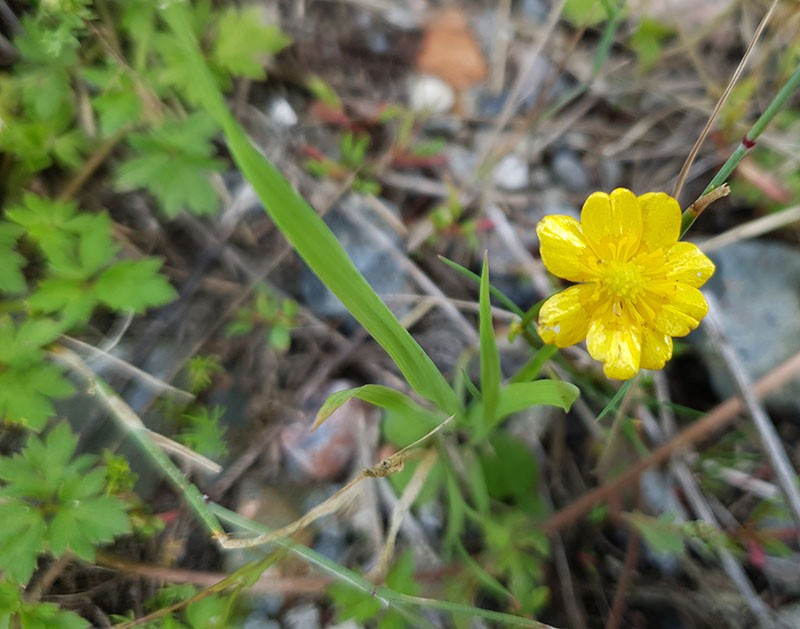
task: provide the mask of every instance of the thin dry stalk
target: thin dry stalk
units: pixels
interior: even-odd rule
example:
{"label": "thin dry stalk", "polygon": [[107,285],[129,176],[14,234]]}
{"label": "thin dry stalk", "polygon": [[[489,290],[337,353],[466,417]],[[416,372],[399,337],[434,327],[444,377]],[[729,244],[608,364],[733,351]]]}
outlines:
{"label": "thin dry stalk", "polygon": [[234,538],[228,535],[216,538],[222,549],[245,548],[263,545],[292,535],[308,526],[316,520],[325,515],[335,512],[351,499],[351,489],[366,478],[383,478],[402,470],[407,459],[418,454],[414,449],[438,432],[455,417],[451,416],[418,440],[370,468],[364,470],[357,476],[329,498],[318,505],[300,518],[289,524],[270,533],[246,538]]}
{"label": "thin dry stalk", "polygon": [[[729,549],[721,546],[716,550],[724,570],[752,612],[759,620],[759,624],[763,627],[771,626],[771,613],[763,601],[758,595],[741,564]],[[697,518],[719,529],[720,525],[706,499],[700,490],[688,464],[681,456],[672,460],[669,468],[672,475],[681,487],[692,510]],[[665,426],[662,415],[662,428],[654,422],[650,422],[655,432],[650,436],[655,443],[661,443],[667,438],[674,434],[674,427]],[[641,407],[639,411],[643,419],[649,412],[646,407]],[[667,400],[663,392],[659,395],[657,386],[657,394],[664,408],[663,402]]]}
{"label": "thin dry stalk", "polygon": [[[668,442],[655,450],[647,457],[637,462],[620,475],[579,498],[547,519],[542,526],[547,531],[554,532],[568,525],[587,513],[597,504],[620,492],[624,487],[637,480],[644,470],[668,461],[675,452],[694,444],[728,425],[746,407],[740,398],[731,397],[711,410],[706,416],[691,425]],[[800,371],[800,351],[757,381],[752,389],[755,396],[762,397],[797,378]]]}
{"label": "thin dry stalk", "polygon": [[779,211],[742,224],[706,240],[699,244],[702,251],[709,253],[743,240],[754,238],[794,223],[800,221],[800,204]]}
{"label": "thin dry stalk", "polygon": [[792,465],[772,422],[763,406],[754,394],[752,383],[741,362],[736,351],[726,338],[717,314],[718,308],[713,294],[706,294],[709,305],[709,312],[704,321],[705,329],[710,339],[722,356],[731,375],[746,405],[748,411],[761,438],[762,445],[769,459],[779,485],[785,496],[790,510],[798,524],[800,524],[800,492],[797,487],[797,474]]}
{"label": "thin dry stalk", "polygon": [[671,195],[677,199],[682,189],[691,167],[716,118],[727,100],[733,88],[743,72],[747,62],[753,51],[756,44],[778,4],[778,0],[774,0],[755,32],[741,60],[723,93],[717,103],[701,133],[686,159],[681,169]]}
{"label": "thin dry stalk", "polygon": [[371,572],[369,578],[376,581],[381,580],[385,577],[394,554],[396,539],[402,523],[423,487],[432,469],[438,458],[438,453],[436,449],[430,449],[414,471],[412,477],[404,489],[401,496],[392,513],[390,524],[380,556],[379,561]]}

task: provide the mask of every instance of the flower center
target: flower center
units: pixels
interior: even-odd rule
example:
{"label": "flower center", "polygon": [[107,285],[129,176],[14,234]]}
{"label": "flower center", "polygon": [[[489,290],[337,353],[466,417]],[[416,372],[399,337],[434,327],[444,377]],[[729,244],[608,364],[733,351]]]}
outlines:
{"label": "flower center", "polygon": [[645,281],[642,274],[642,268],[637,264],[633,262],[609,262],[602,280],[602,284],[611,295],[618,298],[623,298],[633,300],[637,298],[643,291]]}

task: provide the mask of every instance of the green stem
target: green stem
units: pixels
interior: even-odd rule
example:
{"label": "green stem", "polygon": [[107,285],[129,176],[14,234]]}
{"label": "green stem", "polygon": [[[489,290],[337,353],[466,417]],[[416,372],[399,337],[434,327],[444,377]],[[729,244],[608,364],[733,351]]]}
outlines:
{"label": "green stem", "polygon": [[[501,623],[507,626],[522,626],[540,629],[554,629],[548,625],[526,618],[457,603],[407,595],[383,586],[377,586],[364,577],[351,570],[340,565],[317,552],[290,539],[283,539],[275,542],[301,557],[307,562],[357,590],[365,594],[377,597],[395,609],[409,611],[408,607],[418,607],[436,609],[470,617],[478,617]],[[212,512],[223,521],[233,526],[259,534],[269,533],[270,529],[245,518],[212,502],[209,506]],[[424,617],[419,616],[417,622],[425,622]]]}
{"label": "green stem", "polygon": [[[767,108],[752,126],[750,130],[742,139],[736,149],[713,178],[701,195],[702,196],[717,188],[725,182],[747,153],[755,146],[756,142],[789,98],[800,86],[800,64],[773,99]],[[685,211],[682,216],[681,237],[685,234],[699,216],[700,211],[694,211],[690,208]]]}

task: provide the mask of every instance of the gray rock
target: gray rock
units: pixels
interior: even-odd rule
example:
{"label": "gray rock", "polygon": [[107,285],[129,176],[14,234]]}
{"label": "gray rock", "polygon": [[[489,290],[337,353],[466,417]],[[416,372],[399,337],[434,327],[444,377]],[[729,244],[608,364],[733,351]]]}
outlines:
{"label": "gray rock", "polygon": [[321,614],[319,609],[312,603],[303,603],[293,607],[286,612],[283,617],[283,626],[287,629],[319,629],[321,626]]}
{"label": "gray rock", "polygon": [[574,151],[564,148],[557,151],[553,157],[551,167],[555,176],[563,185],[566,189],[576,192],[582,192],[588,190],[590,183],[589,176],[578,155]]}
{"label": "gray rock", "polygon": [[[720,310],[719,315],[725,334],[734,347],[751,379],[756,380],[800,350],[800,251],[786,245],[768,241],[750,241],[729,246],[709,255],[718,267],[715,274],[704,288],[714,294],[718,301]],[[725,363],[703,334],[698,340],[700,349],[710,370],[712,386],[723,399],[735,393],[734,385]],[[767,403],[774,408],[796,410],[800,408],[800,387],[795,381],[767,397]]]}
{"label": "gray rock", "polygon": [[274,620],[264,618],[258,614],[251,614],[245,621],[243,625],[243,629],[281,629],[280,623]]}
{"label": "gray rock", "polygon": [[492,180],[497,187],[508,190],[519,190],[527,188],[530,182],[529,171],[529,163],[522,157],[515,153],[509,153],[502,157],[493,169],[492,176]]}
{"label": "gray rock", "polygon": [[538,21],[542,21],[546,19],[549,13],[550,9],[547,2],[544,0],[521,0],[519,7],[524,16]]}
{"label": "gray rock", "polygon": [[[413,283],[398,263],[396,255],[380,242],[376,240],[374,231],[378,230],[397,247],[402,247],[402,239],[387,221],[377,215],[374,209],[362,195],[350,194],[341,201],[340,205],[329,212],[325,220],[358,269],[381,297],[397,294],[407,294],[413,292]],[[300,291],[304,302],[319,318],[338,319],[351,326],[356,324],[342,302],[306,267],[300,277]],[[374,229],[358,224],[349,218],[342,208],[346,204],[349,212],[356,213]],[[394,313],[400,317],[410,309],[409,303],[397,301],[393,306]],[[399,218],[399,211],[386,200],[381,202]]]}
{"label": "gray rock", "polygon": [[477,157],[475,152],[459,144],[449,144],[442,151],[443,155],[447,158],[449,170],[453,177],[455,183],[459,184],[470,183],[468,180],[477,163]]}

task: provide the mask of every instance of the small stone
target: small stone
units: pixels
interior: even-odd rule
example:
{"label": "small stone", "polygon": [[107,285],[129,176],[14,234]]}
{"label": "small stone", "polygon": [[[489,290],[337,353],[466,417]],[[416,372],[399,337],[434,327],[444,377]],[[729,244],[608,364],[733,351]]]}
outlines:
{"label": "small stone", "polygon": [[444,81],[437,77],[429,75],[413,75],[409,81],[409,105],[414,111],[432,114],[438,114],[445,113],[450,110],[455,102],[455,94],[452,88]]}
{"label": "small stone", "polygon": [[581,161],[576,153],[569,149],[561,149],[554,154],[551,164],[551,167],[555,176],[562,185],[569,190],[575,192],[585,192],[589,187],[589,177]]}
{"label": "small stone", "polygon": [[272,100],[269,106],[269,115],[271,120],[279,127],[288,129],[297,124],[298,118],[296,113],[286,99],[281,96]]}
{"label": "small stone", "polygon": [[494,184],[499,188],[507,190],[520,190],[528,187],[530,183],[528,162],[518,155],[514,153],[509,153],[499,160],[493,170],[492,176]]}
{"label": "small stone", "polygon": [[242,629],[281,629],[280,623],[274,620],[264,618],[259,614],[253,613],[245,621]]}
{"label": "small stone", "polygon": [[283,626],[287,629],[320,629],[321,625],[321,614],[319,609],[312,603],[303,603],[288,610],[283,617]]}
{"label": "small stone", "polygon": [[546,1],[544,0],[521,0],[519,6],[524,16],[539,21],[544,21],[548,16],[550,9]]}
{"label": "small stone", "polygon": [[[313,417],[309,417],[307,422],[294,422],[284,427],[281,431],[279,439],[290,470],[300,480],[311,479],[319,481],[333,479],[342,474],[353,457],[357,438],[356,431],[361,422],[369,421],[374,417],[362,401],[355,399],[351,399],[334,411],[315,431],[311,431]],[[353,387],[354,383],[341,380],[332,383],[325,393],[323,400],[338,391]]]}
{"label": "small stone", "polygon": [[[716,272],[703,288],[716,295],[719,306],[718,314],[726,337],[736,351],[749,377],[755,381],[800,350],[800,253],[793,247],[770,241],[740,242],[711,253],[709,257],[716,263]],[[712,385],[723,399],[737,393],[726,363],[704,336],[695,337],[710,372]],[[774,408],[795,412],[800,408],[800,400],[797,395],[797,382],[793,381],[766,397],[766,403]]]}

